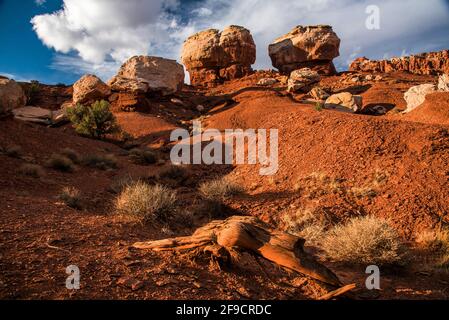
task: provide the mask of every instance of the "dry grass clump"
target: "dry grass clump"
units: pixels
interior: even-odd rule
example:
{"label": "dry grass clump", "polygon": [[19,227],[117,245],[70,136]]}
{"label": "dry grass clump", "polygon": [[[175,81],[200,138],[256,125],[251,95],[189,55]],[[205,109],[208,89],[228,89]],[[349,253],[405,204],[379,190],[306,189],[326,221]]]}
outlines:
{"label": "dry grass clump", "polygon": [[24,175],[27,176],[35,178],[39,178],[43,176],[44,175],[44,171],[42,167],[40,165],[32,164],[25,164],[20,167],[19,172]]}
{"label": "dry grass clump", "polygon": [[63,201],[66,205],[72,208],[77,210],[81,209],[81,192],[77,189],[73,187],[65,187],[59,197],[59,199]]}
{"label": "dry grass clump", "polygon": [[116,157],[114,155],[110,154],[103,155],[97,154],[92,154],[85,156],[82,160],[82,164],[88,167],[89,167],[102,170],[115,169],[118,167],[118,161]]}
{"label": "dry grass clump", "polygon": [[81,158],[79,154],[74,150],[70,148],[65,148],[59,152],[59,154],[64,156],[71,160],[74,163],[79,163]]}
{"label": "dry grass clump", "polygon": [[299,192],[310,199],[314,199],[330,194],[338,193],[342,191],[342,187],[341,182],[337,179],[329,177],[327,174],[320,172],[315,172],[310,175],[304,178],[299,182],[295,185],[295,190]]}
{"label": "dry grass clump", "polygon": [[381,219],[370,216],[354,218],[346,224],[337,226],[331,230],[327,236],[323,239],[322,247],[327,257],[334,261],[341,262],[361,264],[390,265],[399,263],[403,257],[403,247],[399,236],[395,229],[392,228],[386,220]]}
{"label": "dry grass clump", "polygon": [[361,199],[362,198],[373,198],[377,196],[379,194],[378,193],[375,189],[370,186],[364,186],[362,187],[352,187],[350,190],[350,194],[357,198]]}
{"label": "dry grass clump", "polygon": [[431,253],[435,258],[434,265],[437,269],[441,269],[445,271],[449,271],[449,229],[439,229],[437,230],[428,230],[421,233],[417,236],[416,241],[421,249],[423,249]]}
{"label": "dry grass clump", "polygon": [[119,194],[120,193],[128,186],[134,183],[136,181],[129,175],[125,175],[127,176],[121,176],[114,179],[109,187],[109,191],[115,194]]}
{"label": "dry grass clump", "polygon": [[305,239],[308,244],[319,246],[327,231],[332,225],[331,220],[326,216],[322,215],[310,209],[301,210],[303,209],[292,212],[287,212],[282,216],[280,225],[282,229],[289,233]]}
{"label": "dry grass clump", "polygon": [[63,172],[72,172],[74,169],[74,163],[70,159],[63,155],[59,154],[52,154],[52,155],[48,161],[46,162],[46,166]]}
{"label": "dry grass clump", "polygon": [[349,190],[349,194],[359,199],[364,198],[373,198],[377,197],[379,193],[379,189],[387,182],[388,178],[388,174],[380,170],[376,170],[372,175],[371,181],[364,185],[360,187],[353,187]]}
{"label": "dry grass clump", "polygon": [[199,191],[203,198],[209,201],[216,202],[222,202],[228,198],[235,195],[243,193],[242,187],[232,182],[225,178],[214,180],[202,183],[199,188]]}
{"label": "dry grass clump", "polygon": [[177,198],[176,192],[160,185],[153,186],[141,181],[137,181],[125,187],[123,191],[117,197],[115,205],[118,213],[135,218],[141,222],[152,221],[161,219],[166,220],[172,215],[173,215]]}
{"label": "dry grass clump", "polygon": [[157,163],[157,158],[156,154],[152,151],[151,150],[139,149],[135,148],[130,151],[130,157],[133,162],[140,165],[149,165]]}
{"label": "dry grass clump", "polygon": [[159,176],[160,179],[167,179],[180,181],[185,180],[188,174],[187,171],[184,167],[176,165],[171,165],[171,166],[160,173]]}
{"label": "dry grass clump", "polygon": [[9,157],[14,158],[20,159],[23,155],[24,152],[23,151],[22,147],[15,145],[11,146],[10,146],[3,148],[2,147],[1,153],[2,153]]}

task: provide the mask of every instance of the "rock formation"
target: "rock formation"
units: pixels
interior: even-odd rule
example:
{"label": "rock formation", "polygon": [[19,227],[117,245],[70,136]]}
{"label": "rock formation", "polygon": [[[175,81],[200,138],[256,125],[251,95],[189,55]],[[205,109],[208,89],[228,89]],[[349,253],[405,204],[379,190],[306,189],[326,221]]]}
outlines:
{"label": "rock formation", "polygon": [[349,110],[355,113],[360,112],[363,107],[363,101],[362,97],[357,95],[353,95],[348,92],[344,92],[332,95],[326,100],[325,105],[326,108]]}
{"label": "rock formation", "polygon": [[269,45],[269,54],[272,60],[273,66],[278,69],[281,73],[288,74],[295,70],[307,67],[324,75],[331,75],[337,73],[333,63],[333,59],[339,56],[340,39],[333,30],[331,26],[297,26],[287,34],[277,39],[274,43]]}
{"label": "rock formation", "polygon": [[256,57],[256,46],[249,30],[239,26],[229,26],[221,32],[215,29],[211,29],[200,32],[188,38],[183,45],[182,54],[182,61],[189,73],[192,85],[212,85],[222,83],[223,81],[236,79],[252,73],[251,65],[255,63]]}
{"label": "rock formation", "polygon": [[20,85],[13,80],[4,77],[0,77],[0,115],[6,115],[11,113],[13,109],[25,106],[27,101],[26,95]]}
{"label": "rock formation", "polygon": [[404,94],[404,99],[406,100],[407,104],[407,109],[403,112],[407,113],[412,111],[418,107],[420,105],[425,102],[426,95],[432,93],[436,92],[436,88],[435,85],[431,84],[422,84],[424,85],[420,85],[412,87]]}
{"label": "rock formation", "polygon": [[311,86],[319,82],[321,79],[319,73],[308,68],[304,68],[302,69],[296,70],[291,73],[288,82],[288,91],[291,92],[305,91],[306,92],[310,91]]}
{"label": "rock formation", "polygon": [[182,66],[175,61],[158,57],[144,56],[136,56],[131,58],[123,64],[116,76],[111,79],[108,83],[113,91],[134,93],[135,94],[144,94],[154,92],[164,95],[172,94],[178,91],[182,86],[184,82],[184,70]]}
{"label": "rock formation", "polygon": [[107,99],[107,98],[111,93],[111,89],[100,79],[94,75],[85,75],[73,85],[73,102],[76,104],[80,103],[82,104],[95,102],[97,100]]}
{"label": "rock formation", "polygon": [[399,71],[406,71],[414,74],[427,75],[433,75],[441,73],[449,74],[449,50],[445,50],[443,51],[426,53],[404,57],[398,58],[394,58],[390,60],[370,60],[365,57],[359,58],[352,62],[350,66],[350,71],[357,72],[374,72],[389,73]]}

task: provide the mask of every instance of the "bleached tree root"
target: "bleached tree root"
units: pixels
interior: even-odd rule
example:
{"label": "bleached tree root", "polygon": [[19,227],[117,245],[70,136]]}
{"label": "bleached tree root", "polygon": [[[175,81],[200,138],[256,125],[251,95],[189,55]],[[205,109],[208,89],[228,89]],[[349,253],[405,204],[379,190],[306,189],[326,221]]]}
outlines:
{"label": "bleached tree root", "polygon": [[171,251],[175,250],[179,251],[199,249],[217,255],[226,260],[229,256],[229,250],[235,250],[246,251],[254,255],[262,257],[286,269],[305,275],[329,285],[336,287],[342,286],[342,284],[336,275],[326,267],[318,262],[309,254],[304,251],[304,246],[305,240],[289,234],[272,229],[266,224],[254,217],[235,216],[223,221],[214,221],[199,229],[191,236],[154,241],[134,243],[134,247],[140,249],[159,251]]}

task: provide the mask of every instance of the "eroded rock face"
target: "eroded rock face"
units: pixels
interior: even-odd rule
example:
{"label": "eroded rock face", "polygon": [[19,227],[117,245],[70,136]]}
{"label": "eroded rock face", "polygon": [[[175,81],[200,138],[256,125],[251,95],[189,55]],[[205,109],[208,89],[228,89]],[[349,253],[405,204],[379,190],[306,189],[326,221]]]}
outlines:
{"label": "eroded rock face", "polygon": [[445,92],[449,92],[449,74],[445,74],[439,77],[438,86],[438,90],[441,91]]}
{"label": "eroded rock face", "polygon": [[211,29],[200,32],[188,38],[183,45],[182,54],[182,61],[186,68],[189,72],[192,85],[212,85],[220,83],[224,81],[240,78],[251,73],[252,71],[251,65],[255,63],[256,57],[256,46],[249,30],[239,26],[229,26],[221,32],[215,29]]}
{"label": "eroded rock face", "polygon": [[107,99],[107,98],[111,93],[111,89],[100,79],[94,75],[85,75],[73,85],[73,102],[76,104],[81,103],[79,104],[91,103],[97,100]]}
{"label": "eroded rock face", "polygon": [[350,71],[359,72],[374,72],[389,73],[399,71],[403,71],[423,75],[434,75],[440,73],[449,74],[449,50],[444,50],[444,51],[419,54],[406,57],[396,58],[389,60],[370,60],[365,57],[359,58],[352,62],[350,66]]}
{"label": "eroded rock face", "polygon": [[340,40],[336,33],[333,30],[331,26],[297,26],[287,34],[277,39],[274,43],[269,45],[269,54],[272,60],[273,66],[278,69],[281,73],[288,74],[295,70],[303,68],[309,68],[322,74],[329,75],[335,74],[336,70],[332,60],[339,56]]}
{"label": "eroded rock face", "polygon": [[184,82],[184,69],[180,64],[175,61],[158,57],[144,56],[136,56],[131,58],[123,64],[116,76],[111,79],[108,83],[113,91],[133,93],[136,94],[145,94],[151,92],[156,92],[165,95],[172,94],[180,90]]}
{"label": "eroded rock face", "polygon": [[407,104],[407,108],[404,112],[404,113],[408,113],[412,111],[425,102],[425,100],[427,95],[436,91],[436,89],[435,85],[431,84],[422,84],[424,85],[420,85],[412,87],[405,93],[404,98],[406,100]]}
{"label": "eroded rock face", "polygon": [[6,115],[11,114],[12,110],[18,108],[26,106],[27,99],[25,94],[23,90],[20,85],[13,80],[4,77],[0,77],[0,115]]}
{"label": "eroded rock face", "polygon": [[353,95],[348,92],[344,92],[332,95],[326,100],[325,105],[326,108],[341,108],[349,110],[355,113],[361,111],[363,107],[363,100],[361,96]]}
{"label": "eroded rock face", "polygon": [[302,69],[296,70],[291,73],[288,82],[288,91],[291,92],[308,91],[311,89],[311,85],[315,84],[319,82],[321,78],[318,72],[312,70],[308,68],[304,68]]}

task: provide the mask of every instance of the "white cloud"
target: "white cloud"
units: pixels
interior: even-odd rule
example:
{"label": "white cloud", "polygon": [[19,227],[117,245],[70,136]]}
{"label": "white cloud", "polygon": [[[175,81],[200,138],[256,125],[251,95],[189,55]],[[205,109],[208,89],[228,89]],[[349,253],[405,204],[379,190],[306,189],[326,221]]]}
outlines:
{"label": "white cloud", "polygon": [[45,4],[46,2],[46,0],[35,0],[35,4],[39,6],[41,6]]}
{"label": "white cloud", "polygon": [[[449,12],[444,0],[411,0],[407,1],[387,0],[237,0],[204,0],[198,3],[182,4],[176,0],[64,0],[64,6],[60,11],[34,17],[32,21],[36,33],[45,44],[63,55],[57,55],[52,67],[60,69],[99,72],[109,76],[112,69],[131,56],[137,54],[150,54],[179,60],[179,54],[183,41],[194,32],[213,27],[221,29],[232,24],[242,25],[251,30],[257,45],[257,57],[256,68],[271,68],[271,62],[268,56],[268,45],[277,37],[289,31],[296,25],[331,24],[342,40],[341,57],[336,61],[339,67],[344,68],[350,60],[360,55],[379,58],[385,55],[400,55],[403,51],[412,53],[437,49],[448,45],[447,32],[443,29],[449,27]],[[373,4],[378,5],[381,11],[381,30],[371,31],[365,28],[366,7]]]}

